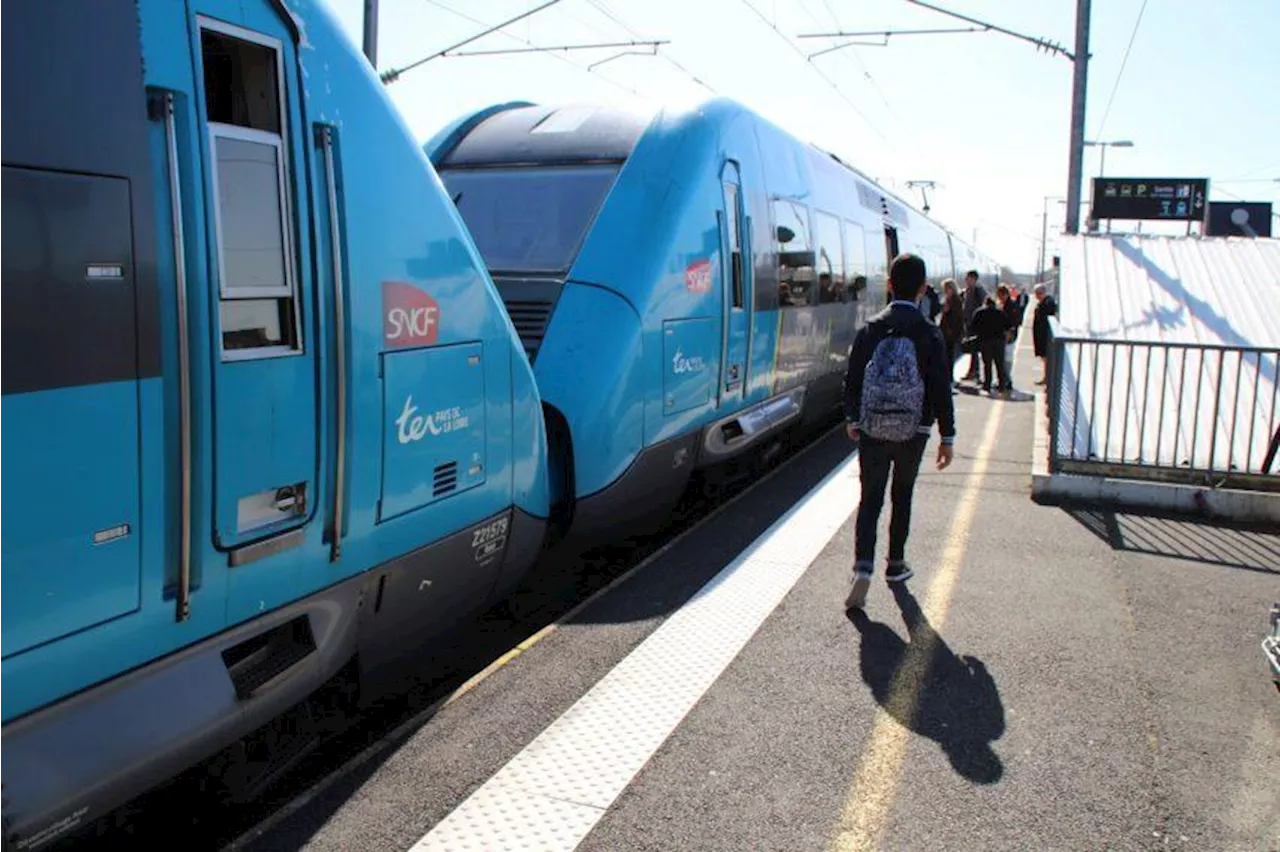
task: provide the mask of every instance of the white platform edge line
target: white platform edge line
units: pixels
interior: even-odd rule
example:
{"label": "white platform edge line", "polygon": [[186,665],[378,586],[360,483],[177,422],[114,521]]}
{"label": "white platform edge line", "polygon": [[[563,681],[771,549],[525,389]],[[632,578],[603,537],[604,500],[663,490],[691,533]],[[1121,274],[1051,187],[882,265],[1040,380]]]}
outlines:
{"label": "white platform edge line", "polygon": [[316,799],[325,791],[382,752],[407,738],[439,711],[459,700],[513,660],[537,645],[539,641],[571,621],[581,612],[654,564],[678,545],[719,518],[750,495],[757,494],[761,488],[819,446],[836,431],[843,432],[843,423],[822,432],[811,442],[746,488],[736,493],[627,570],[499,657],[456,689],[419,711],[348,760],[334,772],[327,775],[224,846],[219,852],[236,852],[259,839]]}
{"label": "white platform edge line", "polygon": [[577,846],[765,621],[857,507],[857,455],[838,466],[719,572],[578,701],[411,848],[411,852],[439,852],[469,849],[564,851]]}

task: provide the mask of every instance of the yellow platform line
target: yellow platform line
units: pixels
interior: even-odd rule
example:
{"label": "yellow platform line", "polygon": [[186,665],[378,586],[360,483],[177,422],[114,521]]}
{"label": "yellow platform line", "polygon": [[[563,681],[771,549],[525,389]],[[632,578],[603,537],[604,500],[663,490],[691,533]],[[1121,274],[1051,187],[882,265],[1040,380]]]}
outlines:
{"label": "yellow platform line", "polygon": [[934,630],[919,632],[908,645],[904,659],[891,682],[885,708],[878,711],[851,789],[846,799],[830,845],[832,852],[874,852],[884,829],[895,794],[920,692],[927,678],[937,633],[943,629],[950,600],[967,547],[982,485],[1003,415],[1004,402],[996,402],[988,416],[975,459],[949,526],[937,574],[929,587],[922,612]]}

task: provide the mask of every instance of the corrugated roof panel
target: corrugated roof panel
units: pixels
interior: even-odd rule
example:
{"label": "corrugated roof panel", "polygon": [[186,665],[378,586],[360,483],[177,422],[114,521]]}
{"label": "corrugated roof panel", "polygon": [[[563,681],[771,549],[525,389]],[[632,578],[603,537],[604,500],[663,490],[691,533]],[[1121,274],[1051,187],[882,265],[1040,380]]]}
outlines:
{"label": "corrugated roof panel", "polygon": [[[1063,238],[1058,336],[1080,340],[1067,345],[1059,426],[1059,454],[1065,458],[1170,467],[1258,473],[1280,417],[1280,240],[1089,235]],[[1262,347],[1263,352],[1201,347]],[[1108,345],[1106,341],[1126,341],[1140,345]]]}
{"label": "corrugated roof panel", "polygon": [[1062,236],[1059,325],[1061,335],[1104,339],[1265,346],[1280,346],[1280,239],[1208,238],[1181,238],[1150,236],[1094,236]]}

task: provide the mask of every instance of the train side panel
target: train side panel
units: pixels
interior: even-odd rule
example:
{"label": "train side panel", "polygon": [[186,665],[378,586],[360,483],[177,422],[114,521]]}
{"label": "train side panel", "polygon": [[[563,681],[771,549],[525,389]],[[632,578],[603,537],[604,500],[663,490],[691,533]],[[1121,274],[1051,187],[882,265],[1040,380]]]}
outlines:
{"label": "train side panel", "polygon": [[[4,767],[6,840],[37,849],[284,714],[285,745],[232,759],[219,778],[230,786],[250,787],[288,765],[319,732],[304,702],[357,656],[367,668],[435,635],[510,586],[537,556],[548,512],[544,425],[532,371],[457,213],[373,73],[324,6],[305,2],[93,2],[52,13],[36,2],[6,7],[4,153],[4,295],[5,346],[4,405],[5,492],[27,497],[5,502]],[[189,560],[183,566],[183,379],[187,393]]]}

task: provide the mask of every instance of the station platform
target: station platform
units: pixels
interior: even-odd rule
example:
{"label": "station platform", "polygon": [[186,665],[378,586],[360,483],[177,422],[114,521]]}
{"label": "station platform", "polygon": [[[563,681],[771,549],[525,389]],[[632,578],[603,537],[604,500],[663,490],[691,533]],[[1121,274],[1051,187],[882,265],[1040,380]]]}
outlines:
{"label": "station platform", "polygon": [[419,719],[234,844],[250,850],[756,850],[1280,850],[1280,700],[1259,650],[1271,604],[1280,597],[1280,534],[1032,503],[1033,369],[1028,328],[1020,340],[1012,399],[958,391],[956,461],[942,473],[933,468],[936,433],[918,480],[908,556],[917,574],[895,593],[884,581],[881,561],[864,614],[846,615],[858,487],[857,456],[841,431],[833,433],[670,544],[618,584],[506,655],[429,717]]}

